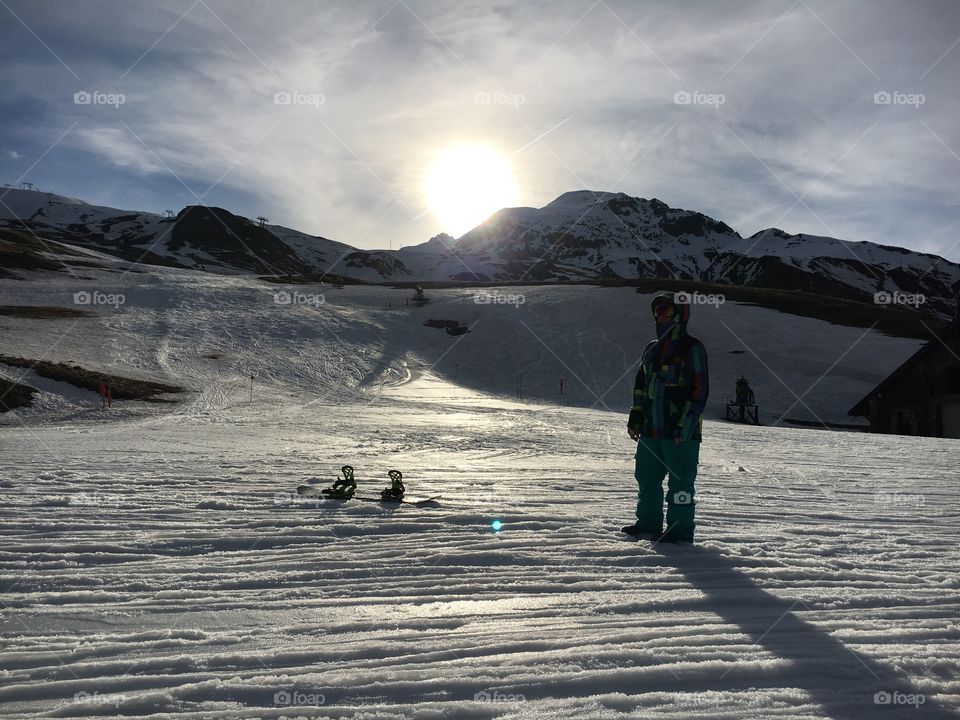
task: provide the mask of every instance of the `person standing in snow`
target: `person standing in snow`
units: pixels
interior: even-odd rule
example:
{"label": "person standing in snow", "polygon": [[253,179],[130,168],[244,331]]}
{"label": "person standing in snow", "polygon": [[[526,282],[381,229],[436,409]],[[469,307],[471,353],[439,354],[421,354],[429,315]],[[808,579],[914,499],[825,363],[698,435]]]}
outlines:
{"label": "person standing in snow", "polygon": [[101,398],[101,409],[105,409],[112,406],[112,394],[110,385],[105,379],[101,379],[99,385],[99,394]]}
{"label": "person standing in snow", "polygon": [[[628,421],[628,434],[637,444],[635,474],[639,489],[635,524],[623,528],[624,533],[671,542],[693,542],[695,523],[695,482],[702,436],[702,416],[708,395],[707,353],[701,341],[687,334],[686,328],[690,313],[690,303],[679,303],[672,292],[656,294],[651,304],[658,337],[644,348],[635,382],[633,404]],[[666,529],[663,526],[663,477],[668,474]]]}

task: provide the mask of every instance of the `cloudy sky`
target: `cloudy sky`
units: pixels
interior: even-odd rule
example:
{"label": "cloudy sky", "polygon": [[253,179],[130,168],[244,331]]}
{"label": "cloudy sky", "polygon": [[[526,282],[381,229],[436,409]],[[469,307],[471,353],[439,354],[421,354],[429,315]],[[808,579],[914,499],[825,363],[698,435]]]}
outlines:
{"label": "cloudy sky", "polygon": [[43,189],[125,209],[178,210],[189,203],[215,205],[363,247],[401,247],[449,230],[426,190],[430,169],[447,147],[481,145],[497,153],[514,174],[516,205],[542,206],[564,191],[579,189],[618,191],[704,212],[748,235],[766,227],[899,245],[960,259],[960,2],[845,2],[808,0],[638,2],[621,0],[527,2],[399,0],[249,2],[245,0],[0,0],[0,53],[4,67],[0,98],[0,181],[31,181]]}

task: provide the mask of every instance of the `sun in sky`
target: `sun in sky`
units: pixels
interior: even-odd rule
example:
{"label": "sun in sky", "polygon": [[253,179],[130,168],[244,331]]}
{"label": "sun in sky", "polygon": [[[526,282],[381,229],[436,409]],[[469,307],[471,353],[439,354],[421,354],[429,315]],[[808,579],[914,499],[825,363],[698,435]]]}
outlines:
{"label": "sun in sky", "polygon": [[459,237],[488,218],[491,214],[501,208],[515,205],[517,190],[509,160],[500,152],[492,146],[480,144],[462,144],[448,147],[438,152],[428,172],[426,190],[427,209],[442,223],[442,230],[455,237]]}

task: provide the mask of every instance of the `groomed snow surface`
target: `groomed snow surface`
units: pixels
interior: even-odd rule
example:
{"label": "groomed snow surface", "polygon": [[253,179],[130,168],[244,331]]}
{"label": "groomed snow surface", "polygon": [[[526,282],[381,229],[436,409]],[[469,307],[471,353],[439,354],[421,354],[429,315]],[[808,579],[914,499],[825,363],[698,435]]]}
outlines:
{"label": "groomed snow surface", "polygon": [[[96,396],[41,380],[37,406],[0,415],[1,589],[0,713],[3,717],[296,718],[960,718],[960,602],[958,598],[958,442],[774,426],[779,414],[844,422],[846,409],[920,344],[738,304],[694,308],[691,331],[707,343],[714,386],[701,451],[697,544],[683,547],[628,540],[618,529],[631,520],[636,491],[625,421],[636,358],[651,332],[647,297],[625,289],[564,288],[491,289],[489,293],[524,293],[524,303],[475,302],[476,291],[440,290],[423,310],[405,305],[406,289],[271,287],[249,279],[164,271],[142,276],[0,282],[0,304],[65,304],[80,288],[125,294],[121,308],[93,307],[98,316],[77,321],[0,318],[0,353],[63,361],[182,384],[193,391],[175,406],[122,401],[100,412]],[[343,463],[355,465],[361,495],[378,494],[391,468],[401,468],[410,494],[443,496],[433,508],[300,499],[294,489],[303,482],[330,483]],[[764,409],[762,428],[719,421],[721,395],[746,371]],[[454,337],[420,324],[427,316],[471,323],[471,333]],[[302,293],[289,303],[274,303],[279,290]],[[22,370],[0,366],[5,377],[20,377]],[[561,374],[570,393],[556,394]]]}

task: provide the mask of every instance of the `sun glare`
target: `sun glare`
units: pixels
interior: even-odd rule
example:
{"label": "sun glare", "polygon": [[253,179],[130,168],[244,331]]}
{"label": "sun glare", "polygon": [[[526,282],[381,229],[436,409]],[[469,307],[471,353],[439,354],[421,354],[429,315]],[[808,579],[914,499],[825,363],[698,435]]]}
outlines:
{"label": "sun glare", "polygon": [[493,148],[482,145],[461,145],[448,148],[438,153],[428,173],[426,192],[427,205],[429,209],[442,224],[442,230],[457,238],[482,222],[498,209],[514,205],[516,198],[516,188],[509,162],[503,155]]}

